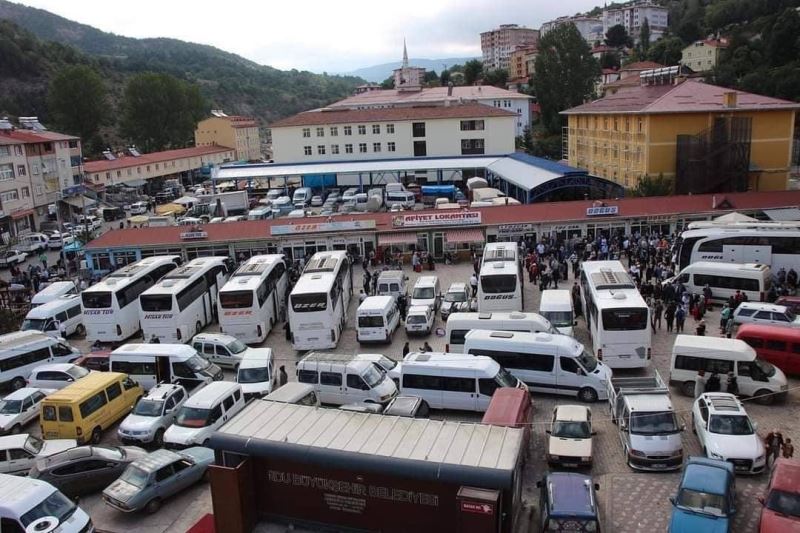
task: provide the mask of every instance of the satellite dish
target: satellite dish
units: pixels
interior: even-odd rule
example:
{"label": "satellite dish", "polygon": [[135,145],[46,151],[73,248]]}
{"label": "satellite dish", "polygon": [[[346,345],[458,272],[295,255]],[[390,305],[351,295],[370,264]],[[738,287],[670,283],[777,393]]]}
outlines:
{"label": "satellite dish", "polygon": [[55,531],[59,524],[59,519],[52,516],[47,516],[38,519],[30,523],[25,530],[26,533],[49,533]]}

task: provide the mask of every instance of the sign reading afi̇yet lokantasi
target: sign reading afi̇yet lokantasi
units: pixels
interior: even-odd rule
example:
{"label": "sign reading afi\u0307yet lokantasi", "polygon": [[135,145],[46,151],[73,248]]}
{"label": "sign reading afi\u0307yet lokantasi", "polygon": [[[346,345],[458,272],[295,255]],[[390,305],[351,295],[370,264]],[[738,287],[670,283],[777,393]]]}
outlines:
{"label": "sign reading afi\u0307yet lokantasi", "polygon": [[392,218],[392,223],[393,227],[411,227],[434,226],[459,225],[472,225],[481,223],[481,213],[477,211],[456,211],[444,210],[440,212],[416,214],[397,215]]}

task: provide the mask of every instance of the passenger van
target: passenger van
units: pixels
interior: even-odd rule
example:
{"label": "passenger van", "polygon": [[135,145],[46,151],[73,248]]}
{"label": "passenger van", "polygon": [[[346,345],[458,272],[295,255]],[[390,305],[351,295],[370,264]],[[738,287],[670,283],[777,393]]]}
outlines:
{"label": "passenger van", "polygon": [[80,351],[69,346],[63,339],[56,339],[41,332],[27,330],[0,335],[0,384],[10,383],[13,391],[26,386],[26,379],[36,366],[47,363],[69,363],[80,357]]}
{"label": "passenger van", "polygon": [[311,352],[297,363],[297,376],[299,382],[313,385],[321,403],[336,405],[365,402],[385,404],[397,395],[397,388],[392,379],[378,369],[372,362],[361,359],[356,355],[336,354],[317,352]]}
{"label": "passenger van", "polygon": [[292,199],[292,203],[295,208],[304,208],[309,205],[312,197],[313,196],[312,189],[308,187],[300,187],[294,191]]}
{"label": "passenger van", "polygon": [[401,296],[405,296],[407,292],[406,282],[408,278],[402,270],[387,270],[378,274],[378,278],[376,290],[376,294],[382,296],[389,295],[399,299]]}
{"label": "passenger van", "polygon": [[416,202],[415,196],[412,192],[406,191],[387,191],[386,196],[386,205],[390,207],[394,205],[399,205],[405,209],[413,209]]}
{"label": "passenger van", "polygon": [[292,203],[291,199],[287,196],[281,196],[272,201],[272,214],[273,218],[288,214],[295,209],[294,205]]}
{"label": "passenger van", "polygon": [[771,283],[771,277],[770,266],[752,263],[743,264],[712,262],[695,262],[685,267],[678,275],[666,282],[670,282],[677,279],[691,294],[703,294],[704,286],[708,285],[711,290],[712,300],[726,301],[738,291],[745,293],[750,301],[763,301]]}
{"label": "passenger van", "polygon": [[573,328],[576,324],[572,299],[571,292],[565,289],[551,289],[542,291],[540,305],[539,314],[549,320],[552,326],[556,328],[561,334],[567,335],[573,337],[574,333]]}
{"label": "passenger van", "polygon": [[783,372],[768,362],[758,358],[754,349],[742,340],[689,335],[678,335],[673,346],[670,375],[670,385],[679,387],[686,396],[694,396],[695,380],[699,370],[705,370],[706,380],[712,372],[717,374],[724,386],[727,374],[732,371],[736,377],[740,396],[754,396],[756,401],[763,404],[771,404],[777,397],[785,398],[788,390],[787,379]]}
{"label": "passenger van", "polygon": [[464,353],[491,357],[512,374],[524,382],[531,391],[577,396],[581,401],[590,402],[607,399],[607,384],[613,375],[611,369],[585,350],[582,344],[568,336],[541,332],[537,333],[479,330],[472,330],[465,336]]}
{"label": "passenger van", "polygon": [[213,381],[223,380],[223,373],[221,369],[200,356],[196,350],[190,346],[181,344],[143,344],[131,343],[122,346],[110,353],[110,371],[124,372],[140,383],[145,390],[149,390],[159,383],[179,383],[189,392]]}
{"label": "passenger van", "polygon": [[429,276],[420,276],[416,281],[413,288],[411,296],[410,306],[423,305],[430,306],[435,313],[439,308],[441,301],[441,287],[437,276],[427,275]]}
{"label": "passenger van", "polygon": [[357,321],[356,335],[359,343],[376,342],[391,342],[392,337],[400,322],[400,315],[396,300],[393,296],[369,296],[359,306],[356,313]]}
{"label": "passenger van", "polygon": [[0,474],[0,521],[3,533],[18,533],[36,531],[62,533],[87,533],[95,531],[91,519],[76,503],[47,482],[32,478]]}
{"label": "passenger van", "polygon": [[800,375],[800,329],[767,325],[743,324],[737,331],[736,338],[742,340],[755,350],[758,357],[769,362],[781,369],[785,374]]}
{"label": "passenger van", "polygon": [[30,310],[22,323],[21,330],[29,330],[40,331],[54,337],[66,337],[75,333],[81,336],[85,336],[86,330],[83,324],[83,312],[80,295],[72,294],[60,297]]}
{"label": "passenger van", "polygon": [[272,348],[264,348],[262,349],[246,351],[237,369],[236,381],[240,384],[246,401],[252,398],[261,397],[268,395],[273,391],[275,379],[274,362]]}
{"label": "passenger van", "polygon": [[49,238],[45,234],[39,233],[33,233],[20,236],[17,243],[14,247],[15,249],[26,252],[30,254],[46,250]]}
{"label": "passenger van", "polygon": [[177,414],[173,425],[168,428],[164,435],[165,448],[180,449],[196,446],[206,446],[212,434],[220,427],[231,419],[244,408],[245,402],[241,387],[238,383],[220,381],[209,384],[189,398],[183,405]]}
{"label": "passenger van", "polygon": [[79,380],[47,396],[41,403],[40,421],[43,439],[75,438],[79,444],[99,444],[104,430],[129,414],[144,392],[141,386],[125,374],[117,372],[93,372]]}
{"label": "passenger van", "polygon": [[307,384],[296,382],[289,382],[278,388],[262,399],[266,401],[272,401],[276,402],[312,406],[320,406],[319,398],[315,390],[314,386]]}
{"label": "passenger van", "polygon": [[398,366],[400,386],[403,395],[417,396],[425,400],[432,409],[449,409],[484,412],[488,409],[492,397],[497,389],[505,387],[519,388],[525,390],[525,384],[511,374],[491,358],[479,356],[470,358],[444,353],[422,352],[413,352],[408,354]]}
{"label": "passenger van", "polygon": [[446,325],[446,351],[452,353],[463,353],[464,339],[469,331],[475,329],[499,331],[530,332],[528,333],[545,332],[555,334],[560,334],[546,318],[536,313],[510,312],[494,312],[490,313],[454,313],[449,316]]}
{"label": "passenger van", "polygon": [[51,283],[34,295],[31,301],[31,309],[46,303],[62,296],[78,294],[77,288],[73,281],[62,281]]}

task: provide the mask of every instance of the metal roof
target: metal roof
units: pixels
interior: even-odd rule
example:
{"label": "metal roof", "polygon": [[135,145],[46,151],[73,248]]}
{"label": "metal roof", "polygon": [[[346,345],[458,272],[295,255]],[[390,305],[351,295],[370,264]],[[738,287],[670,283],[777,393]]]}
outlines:
{"label": "metal roof", "polygon": [[796,221],[800,220],[800,209],[794,207],[789,208],[775,209],[764,210],[764,214],[771,220],[780,222],[791,221]]}

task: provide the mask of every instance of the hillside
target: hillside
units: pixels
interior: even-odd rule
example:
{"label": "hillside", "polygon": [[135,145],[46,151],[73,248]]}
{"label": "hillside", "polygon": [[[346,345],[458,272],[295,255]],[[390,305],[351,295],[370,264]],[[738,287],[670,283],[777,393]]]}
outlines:
{"label": "hillside", "polygon": [[[261,65],[213,47],[171,39],[136,39],[120,36],[69,20],[46,11],[0,0],[0,18],[12,22],[28,32],[21,32],[6,23],[0,42],[0,103],[0,112],[46,116],[43,100],[47,82],[55,71],[68,64],[91,63],[101,70],[110,87],[113,102],[120,95],[125,79],[132,74],[145,71],[164,72],[198,84],[212,108],[223,108],[230,113],[253,115],[265,124],[306,109],[323,106],[350,94],[353,87],[365,81],[352,76],[329,76],[294,70],[284,71]],[[24,72],[9,70],[13,65],[12,57],[22,57],[27,61]],[[19,97],[30,96],[31,104],[26,106]],[[12,52],[11,57],[3,57],[7,50]],[[19,50],[27,50],[20,56]]]}
{"label": "hillside", "polygon": [[[343,75],[360,77],[367,81],[371,82],[380,83],[393,74],[392,71],[400,67],[403,62],[397,61],[357,69],[343,74]],[[429,71],[441,72],[445,65],[449,68],[457,64],[462,65],[475,57],[463,57],[461,58],[426,59],[418,58],[413,58],[409,59],[409,64],[413,66],[425,68]]]}

